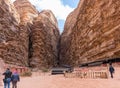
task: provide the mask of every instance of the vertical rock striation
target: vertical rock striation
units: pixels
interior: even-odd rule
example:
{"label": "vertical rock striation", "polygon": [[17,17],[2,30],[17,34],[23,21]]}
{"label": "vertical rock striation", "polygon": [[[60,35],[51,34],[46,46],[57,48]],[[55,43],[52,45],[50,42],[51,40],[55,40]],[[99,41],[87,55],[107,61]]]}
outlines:
{"label": "vertical rock striation", "polygon": [[[120,58],[120,35],[119,37],[120,29],[120,5],[119,7],[120,1],[118,0],[95,0],[80,0],[80,3],[75,11],[72,12],[68,17],[65,24],[64,31],[61,37],[61,51],[60,56],[61,64],[80,65],[78,64],[85,63],[99,60],[115,58]],[[70,22],[73,21],[73,23]]]}
{"label": "vertical rock striation", "polygon": [[30,65],[30,59],[29,58],[31,58],[31,52],[32,48],[31,43],[31,36],[32,38],[31,33],[31,29],[33,28],[31,28],[33,24],[32,21],[33,23],[34,18],[38,16],[38,12],[34,6],[27,0],[16,0],[14,3],[15,8],[16,8],[20,16],[20,21],[19,26],[22,30],[22,33],[21,38],[24,42],[25,44],[23,45],[28,47],[26,47],[27,51],[25,52],[29,53],[26,55],[28,55],[27,59],[28,59],[28,65]]}
{"label": "vertical rock striation", "polygon": [[20,29],[18,22],[19,24],[20,20],[18,13],[17,13],[15,8],[14,7],[10,2],[9,0],[1,0],[0,3],[0,58],[2,58],[3,59],[5,63],[17,65],[26,66],[28,65],[27,59],[28,55],[26,54],[28,54],[27,49],[28,45],[27,47],[25,43],[24,45],[25,41],[26,40],[23,40],[24,37],[22,36],[27,36],[23,34],[22,29]]}
{"label": "vertical rock striation", "polygon": [[30,38],[25,40],[29,40],[29,49],[28,62],[31,67],[39,68],[53,66],[55,65],[58,57],[57,54],[58,54],[57,47],[58,42],[59,34],[58,28],[57,21],[52,12],[47,10],[39,13],[38,12],[32,4],[27,0],[16,0],[14,3],[15,6],[17,10],[20,15],[20,24],[21,24],[23,29],[27,27],[27,29],[30,31],[27,33],[29,37]]}
{"label": "vertical rock striation", "polygon": [[59,34],[57,21],[52,12],[48,10],[43,10],[45,11],[40,12],[37,18],[35,18],[34,22],[33,20],[33,25],[31,33],[32,33],[32,38],[31,36],[32,44],[32,50],[33,48],[32,53],[31,59],[30,63],[31,61],[30,65],[33,67],[41,68],[42,67],[48,67],[46,68],[53,66],[57,64],[57,62],[56,64],[58,56],[57,44],[58,46]]}

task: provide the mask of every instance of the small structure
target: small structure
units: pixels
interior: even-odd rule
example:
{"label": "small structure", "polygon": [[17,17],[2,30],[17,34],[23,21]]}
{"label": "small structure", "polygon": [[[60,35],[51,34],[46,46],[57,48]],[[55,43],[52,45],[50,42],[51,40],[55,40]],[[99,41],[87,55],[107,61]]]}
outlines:
{"label": "small structure", "polygon": [[13,73],[16,69],[20,75],[21,74],[22,74],[29,71],[29,68],[21,66],[12,65],[10,64],[6,64],[5,68],[10,68],[10,69]]}
{"label": "small structure", "polygon": [[63,67],[55,67],[51,69],[51,73],[52,75],[55,74],[62,74],[67,73],[72,71],[71,68],[65,67],[67,68]]}
{"label": "small structure", "polygon": [[108,78],[107,70],[106,67],[87,67],[89,68],[85,67],[83,68],[76,68],[75,67],[74,72],[70,73],[65,73],[64,77],[65,76],[67,78],[76,78],[74,77],[81,78],[93,78],[91,79],[100,78]]}

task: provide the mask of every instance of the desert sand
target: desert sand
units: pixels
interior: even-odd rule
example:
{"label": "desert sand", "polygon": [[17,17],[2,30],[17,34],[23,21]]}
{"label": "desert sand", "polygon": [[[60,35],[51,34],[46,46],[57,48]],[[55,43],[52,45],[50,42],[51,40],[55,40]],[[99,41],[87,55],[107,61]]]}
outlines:
{"label": "desert sand", "polygon": [[[73,78],[66,78],[62,75],[50,75],[50,73],[44,74],[39,74],[41,75],[35,74],[31,77],[21,77],[20,83],[19,81],[18,84],[18,88],[120,88],[120,75],[119,73],[120,71],[118,71],[114,74],[114,78],[113,79],[109,77],[108,79],[89,79]],[[3,86],[0,87],[1,88],[3,88]]]}

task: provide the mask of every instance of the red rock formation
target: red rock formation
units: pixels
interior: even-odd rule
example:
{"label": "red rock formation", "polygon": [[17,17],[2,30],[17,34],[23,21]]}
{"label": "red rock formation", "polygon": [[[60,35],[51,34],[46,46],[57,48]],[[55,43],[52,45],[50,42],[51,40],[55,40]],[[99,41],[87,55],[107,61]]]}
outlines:
{"label": "red rock formation", "polygon": [[31,41],[32,39],[32,46],[33,50],[31,58],[31,66],[34,67],[40,68],[43,67],[47,67],[48,69],[48,67],[56,65],[57,57],[58,59],[57,55],[58,53],[57,48],[59,37],[59,33],[58,28],[57,21],[52,12],[48,10],[43,10],[45,11],[40,12],[38,17],[33,21],[33,25],[31,35],[32,33]]}
{"label": "red rock formation", "polygon": [[[120,1],[118,0],[95,0],[80,0],[80,3],[76,10],[69,15],[67,19],[65,24],[65,28],[61,38],[61,52],[60,56],[61,64],[65,64],[78,65],[82,63],[85,63],[100,60],[104,59],[117,58],[117,57],[120,58],[120,35],[119,37],[120,29],[120,6],[119,8]],[[71,27],[71,23],[73,20],[73,24]],[[73,18],[75,19],[72,19]],[[70,20],[72,21],[69,21]]]}
{"label": "red rock formation", "polygon": [[[59,35],[58,27],[56,18],[54,16],[51,11],[42,11],[41,14],[40,12],[38,17],[38,12],[32,4],[27,0],[16,0],[14,3],[16,8],[18,11],[20,15],[20,20],[21,20],[20,24],[24,25],[24,29],[27,25],[27,27],[30,31],[29,38],[29,60],[30,66],[39,68],[44,67],[52,66],[55,65],[55,62],[58,57],[57,56],[58,52],[57,50],[57,46]],[[29,26],[28,23],[32,23],[30,25],[34,26],[33,27]]]}
{"label": "red rock formation", "polygon": [[[18,14],[13,14],[15,10],[15,8],[11,7],[9,6],[11,6],[8,0],[0,0],[0,58],[2,58],[3,59],[5,63],[18,65],[27,66],[28,64],[28,46],[25,45],[27,45],[26,40],[26,35],[27,37],[26,33],[22,33],[26,31],[27,30],[22,30],[19,26],[19,16],[16,15]],[[17,13],[16,11],[15,13]]]}
{"label": "red rock formation", "polygon": [[32,23],[33,19],[38,16],[38,12],[34,6],[27,0],[16,0],[14,3],[15,7],[20,15],[21,24],[25,24],[24,25],[27,23]]}
{"label": "red rock formation", "polygon": [[26,42],[30,44],[27,44],[28,48],[28,52],[27,50],[28,54],[28,59],[27,57],[28,61],[28,65],[30,63],[29,60],[30,62],[29,58],[30,59],[32,55],[31,56],[32,52],[31,37],[32,37],[31,34],[31,29],[33,28],[31,28],[33,20],[34,20],[34,18],[38,16],[38,12],[34,6],[27,0],[16,0],[14,3],[15,7],[17,10],[20,16],[20,28],[24,29],[23,30],[23,31],[28,30],[22,34],[25,34],[26,32],[27,37],[26,35],[26,39],[24,36],[24,40],[26,40]]}

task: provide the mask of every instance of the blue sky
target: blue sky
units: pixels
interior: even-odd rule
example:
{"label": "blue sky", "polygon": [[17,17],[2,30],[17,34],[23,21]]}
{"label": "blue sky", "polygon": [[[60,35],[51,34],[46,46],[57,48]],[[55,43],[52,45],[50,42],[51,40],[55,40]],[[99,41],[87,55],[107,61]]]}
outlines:
{"label": "blue sky", "polygon": [[[66,18],[70,12],[71,12],[77,7],[79,0],[28,0],[40,11],[46,9],[47,9],[51,10],[57,19],[58,20],[58,24],[60,32],[60,34],[63,30],[64,28],[64,23],[66,19]],[[11,0],[13,2],[16,0]]]}
{"label": "blue sky", "polygon": [[69,5],[69,6],[74,8],[77,7],[78,4],[80,0],[61,0],[64,5]]}
{"label": "blue sky", "polygon": [[[75,9],[77,6],[80,0],[62,0],[60,1],[64,4],[62,5],[66,5],[70,6],[70,7]],[[58,23],[60,31],[61,32],[64,30],[64,26],[65,20],[58,20]]]}

